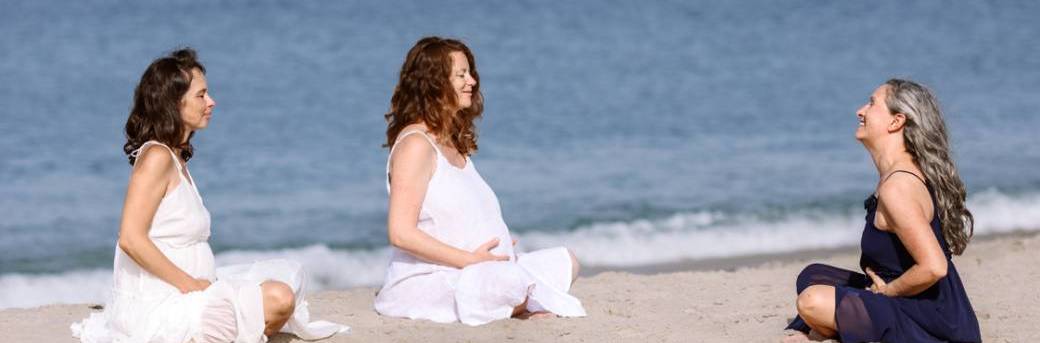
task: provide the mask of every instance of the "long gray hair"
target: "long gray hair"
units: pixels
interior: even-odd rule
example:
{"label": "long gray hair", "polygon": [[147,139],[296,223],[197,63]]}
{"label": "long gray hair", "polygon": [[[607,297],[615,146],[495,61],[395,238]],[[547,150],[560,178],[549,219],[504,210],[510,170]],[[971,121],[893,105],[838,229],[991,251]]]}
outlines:
{"label": "long gray hair", "polygon": [[901,113],[907,117],[903,133],[906,148],[936,193],[938,213],[942,224],[942,231],[952,254],[959,255],[964,251],[973,234],[974,224],[973,214],[965,207],[966,190],[951,157],[946,127],[937,99],[929,89],[913,81],[900,79],[891,79],[885,82],[888,87],[886,104],[892,114]]}

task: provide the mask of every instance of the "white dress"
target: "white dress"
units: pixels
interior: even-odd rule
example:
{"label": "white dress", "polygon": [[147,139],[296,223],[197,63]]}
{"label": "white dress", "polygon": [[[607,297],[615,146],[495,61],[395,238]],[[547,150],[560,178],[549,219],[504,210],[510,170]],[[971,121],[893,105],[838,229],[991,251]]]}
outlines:
{"label": "white dress", "polygon": [[83,342],[197,342],[238,342],[245,343],[266,342],[262,297],[260,284],[269,280],[283,281],[296,293],[296,307],[292,317],[282,330],[305,339],[318,339],[349,331],[348,327],[324,321],[310,322],[307,305],[302,296],[302,270],[298,263],[285,260],[271,260],[216,269],[208,239],[210,235],[210,216],[193,182],[185,178],[179,161],[169,148],[158,142],[151,141],[142,145],[134,154],[144,151],[150,145],[158,145],[170,151],[180,177],[180,184],[164,196],[153,218],[148,234],[149,238],[172,263],[193,277],[213,281],[207,289],[183,294],[178,289],[140,267],[117,246],[115,250],[112,299],[103,312],[95,312],[82,321],[71,325],[73,335]]}
{"label": "white dress", "polygon": [[[437,151],[436,168],[428,186],[418,219],[418,228],[441,242],[466,251],[472,251],[493,238],[498,238],[501,243],[490,252],[497,255],[509,256],[511,260],[478,263],[461,269],[426,262],[396,248],[391,248],[392,254],[383,285],[375,298],[374,309],[382,315],[415,319],[425,319],[443,323],[458,322],[474,326],[510,317],[515,307],[528,299],[527,310],[532,311],[548,311],[561,316],[580,317],[586,314],[579,300],[568,294],[572,279],[571,257],[566,248],[559,247],[540,250],[524,254],[514,253],[508,228],[502,219],[500,205],[494,193],[478,173],[470,159],[466,158],[466,165],[461,169],[450,164],[430,137],[421,131],[410,131],[399,135],[398,141],[411,134],[421,134]],[[389,176],[389,160],[387,170]]]}

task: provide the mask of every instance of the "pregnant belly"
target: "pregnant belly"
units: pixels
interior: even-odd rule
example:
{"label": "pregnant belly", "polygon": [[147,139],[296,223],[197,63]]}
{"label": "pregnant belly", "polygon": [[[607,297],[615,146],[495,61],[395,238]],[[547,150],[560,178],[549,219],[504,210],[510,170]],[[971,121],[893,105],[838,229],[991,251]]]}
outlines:
{"label": "pregnant belly", "polygon": [[157,244],[162,252],[172,263],[185,272],[195,278],[211,280],[215,280],[215,263],[213,254],[211,248],[207,242],[199,242],[188,246],[178,247],[165,246],[161,244]]}

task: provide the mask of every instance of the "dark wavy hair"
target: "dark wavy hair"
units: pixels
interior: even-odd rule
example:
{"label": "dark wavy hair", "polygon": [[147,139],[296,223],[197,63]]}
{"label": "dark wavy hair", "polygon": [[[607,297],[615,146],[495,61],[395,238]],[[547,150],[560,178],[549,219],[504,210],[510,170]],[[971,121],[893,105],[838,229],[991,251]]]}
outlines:
{"label": "dark wavy hair", "polygon": [[192,71],[196,69],[205,74],[205,68],[197,59],[195,51],[189,47],[173,51],[168,55],[154,60],[143,73],[134,93],[133,104],[125,126],[125,135],[127,140],[123,147],[131,165],[135,164],[136,154],[131,154],[148,141],[155,140],[173,148],[179,149],[181,157],[186,161],[193,156],[193,148],[189,141],[195,133],[189,133],[188,139],[182,142],[185,130],[180,111],[182,97],[187,93],[193,78]]}
{"label": "dark wavy hair", "polygon": [[890,79],[884,83],[889,86],[887,91],[886,104],[891,114],[902,113],[907,117],[903,133],[906,148],[928,181],[935,188],[938,212],[942,225],[942,231],[952,254],[957,255],[962,254],[973,235],[974,225],[974,217],[966,206],[966,188],[960,177],[953,160],[945,122],[937,97],[926,87],[914,81],[902,79]]}
{"label": "dark wavy hair", "polygon": [[[419,40],[409,51],[401,68],[399,80],[392,96],[389,112],[384,115],[388,123],[385,148],[392,146],[402,129],[411,124],[423,122],[438,139],[450,141],[461,154],[468,156],[477,150],[477,136],[474,121],[483,114],[483,97],[479,89],[480,85],[475,59],[469,48],[461,41],[436,37],[427,37]],[[470,107],[458,110],[457,96],[450,82],[452,63],[451,52],[462,52],[468,59],[470,73],[476,82],[472,89],[473,99]]]}

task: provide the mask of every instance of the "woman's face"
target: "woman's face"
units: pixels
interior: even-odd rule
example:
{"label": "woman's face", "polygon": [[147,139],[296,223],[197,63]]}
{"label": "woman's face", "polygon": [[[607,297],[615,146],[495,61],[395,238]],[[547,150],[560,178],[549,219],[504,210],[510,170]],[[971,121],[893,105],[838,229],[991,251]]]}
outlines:
{"label": "woman's face", "polygon": [[203,129],[207,127],[212,116],[212,112],[216,102],[211,98],[209,94],[205,75],[199,69],[192,69],[192,80],[189,89],[182,97],[180,111],[182,120],[186,128],[189,132]]}
{"label": "woman's face", "polygon": [[861,107],[856,113],[858,120],[858,127],[855,134],[856,138],[861,141],[872,138],[884,136],[890,133],[889,128],[893,123],[893,116],[887,106],[886,101],[889,85],[882,85],[875,90],[866,104]]}
{"label": "woman's face", "polygon": [[460,110],[472,106],[473,88],[477,83],[470,73],[468,59],[464,53],[458,51],[450,52],[452,63],[452,68],[450,76],[451,85],[454,90],[457,97],[457,102]]}

